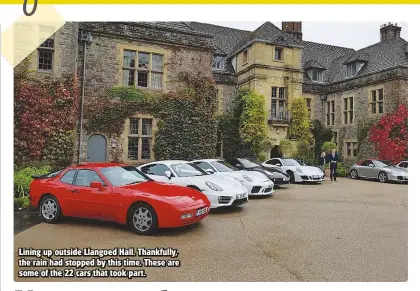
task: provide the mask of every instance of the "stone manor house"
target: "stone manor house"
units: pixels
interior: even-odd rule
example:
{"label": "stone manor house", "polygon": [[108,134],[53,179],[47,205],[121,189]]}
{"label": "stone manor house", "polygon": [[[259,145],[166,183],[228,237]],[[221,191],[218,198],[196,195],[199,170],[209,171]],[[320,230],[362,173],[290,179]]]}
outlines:
{"label": "stone manor house", "polygon": [[[378,116],[395,110],[399,104],[408,102],[408,43],[400,37],[401,27],[391,23],[381,26],[378,32],[379,42],[359,50],[302,40],[302,22],[283,22],[281,29],[268,21],[253,31],[241,30],[204,23],[186,22],[68,22],[31,54],[31,73],[35,78],[56,77],[77,74],[80,86],[84,88],[84,99],[103,95],[107,89],[120,85],[133,86],[148,90],[160,90],[164,92],[176,89],[180,84],[174,81],[179,72],[188,72],[213,77],[218,87],[217,101],[219,113],[230,109],[236,89],[245,87],[265,96],[270,138],[274,148],[280,141],[291,136],[290,128],[291,116],[290,107],[292,99],[304,97],[312,119],[317,119],[332,130],[340,153],[346,158],[351,159],[356,157],[360,146],[357,137],[357,124],[364,116]],[[116,139],[97,133],[82,133],[79,161],[109,161],[114,147],[122,147],[122,159],[127,163],[139,164],[154,159],[153,148],[156,121],[153,116],[138,114],[126,120],[123,135]],[[219,140],[216,151],[221,155],[223,144]],[[40,27],[39,35],[49,28]],[[274,149],[267,156],[274,154]]]}

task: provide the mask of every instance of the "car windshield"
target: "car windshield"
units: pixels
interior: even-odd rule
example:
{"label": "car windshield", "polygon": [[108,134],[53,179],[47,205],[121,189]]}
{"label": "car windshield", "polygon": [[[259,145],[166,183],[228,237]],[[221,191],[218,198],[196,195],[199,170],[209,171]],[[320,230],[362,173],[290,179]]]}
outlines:
{"label": "car windshield", "polygon": [[175,164],[171,165],[171,167],[178,177],[190,177],[207,175],[207,173],[203,170],[194,164],[190,163],[178,163],[180,164]]}
{"label": "car windshield", "polygon": [[225,161],[215,161],[210,163],[218,170],[216,171],[223,172],[230,172],[238,170],[231,165]]}
{"label": "car windshield", "polygon": [[303,164],[300,164],[297,160],[293,159],[283,159],[281,160],[284,166],[300,166]]}
{"label": "car windshield", "polygon": [[244,167],[245,168],[252,168],[259,167],[259,165],[247,159],[238,159],[242,164]]}
{"label": "car windshield", "polygon": [[376,162],[375,160],[375,164],[378,168],[379,167],[394,166],[393,165],[390,161],[384,160],[380,160],[382,161],[377,160]]}
{"label": "car windshield", "polygon": [[102,168],[100,171],[107,179],[113,186],[122,186],[126,185],[139,183],[144,182],[150,180],[138,170],[132,166],[116,166],[114,167],[110,167]]}

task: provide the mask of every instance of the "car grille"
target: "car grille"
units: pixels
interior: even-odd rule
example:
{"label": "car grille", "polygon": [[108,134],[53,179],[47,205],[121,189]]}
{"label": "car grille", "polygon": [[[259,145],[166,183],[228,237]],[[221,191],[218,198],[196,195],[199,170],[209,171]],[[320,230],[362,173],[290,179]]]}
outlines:
{"label": "car grille", "polygon": [[233,202],[232,205],[233,206],[235,206],[243,204],[248,202],[247,198],[241,198],[243,199],[238,199]]}
{"label": "car grille", "polygon": [[251,193],[258,193],[260,191],[261,187],[259,186],[255,186],[251,189]]}
{"label": "car grille", "polygon": [[272,191],[272,190],[271,186],[270,188],[263,189],[265,190],[262,192],[267,193]]}
{"label": "car grille", "polygon": [[227,204],[231,201],[232,197],[228,196],[220,196],[218,199],[219,204]]}

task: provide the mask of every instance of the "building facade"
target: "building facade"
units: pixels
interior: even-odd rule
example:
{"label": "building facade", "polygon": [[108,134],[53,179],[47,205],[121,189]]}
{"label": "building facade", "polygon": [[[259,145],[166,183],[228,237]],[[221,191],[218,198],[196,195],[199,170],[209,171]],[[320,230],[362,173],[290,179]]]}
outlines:
{"label": "building facade", "polygon": [[[360,145],[357,139],[357,123],[365,116],[378,116],[396,109],[399,104],[408,102],[408,55],[407,42],[400,37],[401,28],[391,23],[380,28],[380,42],[357,51],[353,49],[302,41],[302,22],[284,22],[281,29],[267,21],[253,32],[196,22],[113,22],[107,23],[99,22],[77,23],[69,22],[45,41],[31,56],[31,74],[36,78],[57,78],[76,74],[79,81],[80,91],[84,100],[103,96],[107,90],[115,86],[133,86],[146,90],[167,92],[179,88],[176,78],[181,71],[214,78],[218,90],[217,97],[218,111],[221,113],[231,109],[237,88],[248,88],[266,97],[267,121],[270,139],[274,147],[282,140],[290,137],[290,127],[293,117],[290,112],[291,102],[296,98],[304,97],[312,119],[317,119],[332,130],[339,149],[348,159],[357,156]],[[82,132],[77,138],[77,158],[78,162],[95,161],[110,161],[115,151],[120,150],[123,162],[136,164],[154,160],[153,146],[157,120],[152,116],[139,113],[126,120],[123,134],[118,137],[111,137],[101,133]],[[222,145],[220,140],[217,144],[217,154],[222,155]],[[41,26],[39,33],[48,33],[47,28]]]}

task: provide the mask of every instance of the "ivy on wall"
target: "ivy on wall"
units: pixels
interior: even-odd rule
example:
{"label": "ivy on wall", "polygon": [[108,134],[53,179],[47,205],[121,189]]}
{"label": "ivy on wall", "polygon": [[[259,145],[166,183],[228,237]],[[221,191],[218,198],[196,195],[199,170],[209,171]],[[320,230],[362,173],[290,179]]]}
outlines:
{"label": "ivy on wall", "polygon": [[378,123],[374,124],[369,131],[369,140],[375,144],[375,146],[379,153],[378,158],[389,160],[395,163],[408,159],[408,109],[406,105],[400,105],[395,113],[387,114],[382,116]]}
{"label": "ivy on wall", "polygon": [[[182,84],[179,90],[167,93],[153,93],[133,87],[116,87],[109,90],[105,96],[92,99],[87,103],[85,129],[90,133],[102,133],[111,136],[120,136],[123,132],[125,120],[137,113],[152,114],[158,121],[153,150],[155,155],[155,159],[190,159],[215,156],[217,126],[215,114],[216,108],[215,100],[216,90],[214,81],[209,78],[181,73],[176,80]],[[122,155],[122,148],[113,155],[113,159],[118,161],[118,155]]]}
{"label": "ivy on wall", "polygon": [[71,163],[72,152],[74,144],[73,131],[76,126],[78,103],[78,93],[76,80],[71,78],[67,78],[60,80],[32,80],[25,75],[25,69],[21,67],[16,73],[15,77],[14,94],[14,142],[15,164],[18,168],[36,161],[48,160],[52,166],[65,166]]}
{"label": "ivy on wall", "polygon": [[313,135],[315,142],[315,147],[314,152],[316,157],[320,157],[321,151],[325,151],[325,149],[323,149],[323,144],[326,142],[330,142],[335,146],[335,144],[331,142],[332,138],[333,137],[333,133],[331,129],[327,128],[318,120],[313,120],[312,123],[312,129],[311,131]]}
{"label": "ivy on wall", "polygon": [[263,159],[263,151],[272,146],[268,139],[267,132],[267,121],[266,112],[264,106],[264,97],[253,92],[247,89],[239,89],[236,93],[232,109],[229,111],[219,116],[219,128],[222,132],[223,140],[223,156],[228,160],[240,157],[249,157],[255,159]]}
{"label": "ivy on wall", "polygon": [[311,126],[311,123],[305,99],[301,97],[293,99],[291,107],[292,121],[291,130],[294,138],[301,141],[305,141],[312,144],[313,136],[310,130]]}

